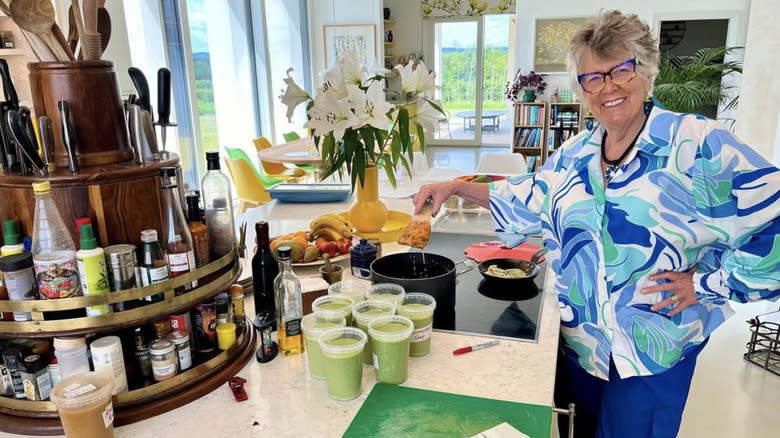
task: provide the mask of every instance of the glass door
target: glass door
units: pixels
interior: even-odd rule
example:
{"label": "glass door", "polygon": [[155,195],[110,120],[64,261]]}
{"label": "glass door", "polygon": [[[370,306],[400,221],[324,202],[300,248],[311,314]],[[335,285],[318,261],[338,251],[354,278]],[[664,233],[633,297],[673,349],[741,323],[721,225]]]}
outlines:
{"label": "glass door", "polygon": [[512,75],[510,54],[513,53],[513,38],[510,39],[511,19],[515,16],[508,14],[490,15],[483,16],[484,31],[483,35],[482,94],[482,136],[480,144],[494,146],[507,146],[511,145],[512,133],[513,107],[505,96],[506,83]]}

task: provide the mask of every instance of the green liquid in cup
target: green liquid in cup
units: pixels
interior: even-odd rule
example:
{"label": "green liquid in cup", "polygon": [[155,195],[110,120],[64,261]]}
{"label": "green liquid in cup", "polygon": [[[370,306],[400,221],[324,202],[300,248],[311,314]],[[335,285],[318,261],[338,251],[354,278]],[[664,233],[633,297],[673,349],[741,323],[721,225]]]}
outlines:
{"label": "green liquid in cup", "polygon": [[325,373],[322,354],[318,340],[319,336],[324,330],[340,326],[334,323],[318,322],[312,328],[317,329],[312,336],[304,330],[305,349],[309,365],[309,370],[312,377],[319,379],[325,379]]}
{"label": "green liquid in cup", "polygon": [[[361,349],[347,354],[330,354],[326,351],[322,351],[325,374],[327,381],[327,390],[330,397],[337,400],[350,400],[355,398],[361,394],[363,364],[361,360]],[[328,344],[342,346],[349,346],[360,342],[356,339],[344,338],[328,341]]]}
{"label": "green liquid in cup", "polygon": [[[363,353],[362,360],[364,364],[371,365],[373,364],[372,350],[370,342],[367,342],[364,348]],[[386,310],[382,309],[371,309],[360,313],[362,315],[375,317],[385,315],[391,315]],[[356,318],[355,321],[355,327],[361,329],[368,336],[368,323],[374,318],[371,318],[361,321]]]}
{"label": "green liquid in cup", "polygon": [[325,302],[318,305],[318,308],[322,310],[331,310],[344,311],[344,316],[347,326],[353,326],[352,307],[352,301],[348,300],[344,300]]}
{"label": "green liquid in cup", "polygon": [[[377,381],[393,384],[401,384],[407,380],[408,372],[408,359],[410,352],[410,341],[409,337],[397,340],[383,340],[375,337],[371,337],[370,342],[372,345],[373,355],[376,359],[375,365]],[[374,327],[374,330],[387,333],[402,332],[409,326],[399,323],[389,322]]]}
{"label": "green liquid in cup", "polygon": [[[431,338],[429,328],[427,338],[423,340],[415,342],[414,339],[420,336],[418,330],[426,327],[432,324],[433,318],[433,311],[426,314],[414,310],[427,307],[427,305],[418,303],[408,303],[400,306],[398,313],[399,315],[408,317],[414,324],[414,330],[410,343],[410,351],[409,355],[413,357],[427,355],[430,351]],[[408,308],[412,312],[407,312]]]}
{"label": "green liquid in cup", "polygon": [[402,295],[398,294],[384,293],[377,294],[371,295],[370,299],[391,302],[397,305],[400,305],[400,300],[402,299]]}

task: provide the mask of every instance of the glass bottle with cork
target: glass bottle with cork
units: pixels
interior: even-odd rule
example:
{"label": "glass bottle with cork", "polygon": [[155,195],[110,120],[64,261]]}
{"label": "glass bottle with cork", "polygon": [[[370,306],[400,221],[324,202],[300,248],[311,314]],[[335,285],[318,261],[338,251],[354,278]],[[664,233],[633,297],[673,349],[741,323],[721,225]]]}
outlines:
{"label": "glass bottle with cork", "polygon": [[[76,265],[76,246],[54,201],[49,180],[33,183],[33,190],[36,200],[31,252],[32,252],[37,285],[41,299],[56,299],[83,296]],[[77,309],[65,311],[49,312],[45,315],[45,319],[61,319],[81,317],[85,316],[85,309]]]}
{"label": "glass bottle with cork", "polygon": [[[166,256],[159,243],[156,230],[150,229],[141,231],[142,252],[139,269],[141,286],[147,286],[159,283],[169,279],[168,266]],[[146,302],[156,302],[164,300],[164,294],[161,293],[150,296],[143,297]]]}
{"label": "glass bottle with cork", "polygon": [[205,218],[209,231],[211,250],[215,258],[224,256],[234,248],[236,244],[234,219],[233,214],[230,180],[220,171],[219,152],[206,152],[207,172],[202,181],[201,186],[204,203]]}
{"label": "glass bottle with cork", "polygon": [[299,280],[292,270],[291,249],[288,245],[277,248],[279,256],[279,274],[274,281],[274,287],[276,302],[276,312],[277,332],[279,343],[279,349],[282,355],[286,356],[303,353],[304,349],[301,322],[303,314],[301,285]]}
{"label": "glass bottle with cork", "polygon": [[[165,246],[166,256],[171,277],[176,277],[190,272],[196,268],[192,237],[184,217],[180,202],[176,177],[176,168],[170,167],[163,167],[160,171],[162,184],[163,212],[163,221],[162,240]],[[176,295],[180,295],[197,287],[199,283],[195,280],[175,289]]]}
{"label": "glass bottle with cork", "polygon": [[252,269],[255,318],[254,323],[257,328],[260,329],[269,325],[275,325],[275,305],[274,280],[279,273],[279,265],[270,248],[269,229],[268,223],[264,221],[258,221],[255,225],[255,230],[257,242],[257,248],[252,260]]}
{"label": "glass bottle with cork", "polygon": [[208,227],[200,221],[199,195],[192,193],[186,196],[186,200],[188,213],[188,227],[192,236],[196,265],[198,267],[204,266],[210,262],[210,247]]}

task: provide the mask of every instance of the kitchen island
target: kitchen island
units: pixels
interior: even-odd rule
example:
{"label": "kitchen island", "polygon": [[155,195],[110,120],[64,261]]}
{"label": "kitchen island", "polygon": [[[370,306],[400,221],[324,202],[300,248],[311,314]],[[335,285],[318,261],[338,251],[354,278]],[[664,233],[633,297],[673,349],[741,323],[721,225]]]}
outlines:
{"label": "kitchen island", "polygon": [[[245,387],[249,400],[237,403],[226,384],[199,399],[168,412],[140,422],[116,428],[116,437],[187,436],[232,437],[263,436],[286,437],[339,437],[347,429],[375,383],[373,367],[363,366],[363,393],[356,399],[344,402],[329,399],[324,381],[309,377],[305,355],[278,357],[264,365],[251,360],[238,375],[247,380]],[[457,394],[546,406],[552,406],[556,357],[559,329],[559,312],[556,298],[551,286],[554,276],[547,274],[535,342],[503,339],[497,347],[453,357],[452,351],[463,346],[484,342],[490,338],[433,330],[431,352],[428,356],[410,358],[408,379],[403,386]],[[347,211],[351,202],[314,204],[292,204],[273,201],[252,210],[237,218],[237,224],[248,222],[247,245],[250,255],[254,240],[253,224],[258,220],[268,220],[272,236],[307,228],[311,218],[321,213]],[[384,199],[389,209],[411,213],[412,205],[410,199]],[[406,250],[393,242],[382,245],[383,254]],[[315,267],[295,269],[300,277],[317,275]],[[246,305],[248,316],[254,317],[251,294],[247,294]],[[245,276],[252,272],[248,262],[245,266]],[[17,435],[0,433],[0,437]]]}

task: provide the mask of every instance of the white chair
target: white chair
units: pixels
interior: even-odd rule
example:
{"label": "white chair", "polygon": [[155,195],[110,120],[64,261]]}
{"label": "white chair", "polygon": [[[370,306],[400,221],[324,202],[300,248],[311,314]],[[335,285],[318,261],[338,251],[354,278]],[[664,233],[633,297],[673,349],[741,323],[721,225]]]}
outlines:
{"label": "white chair", "polygon": [[524,157],[519,153],[485,153],[481,158],[476,169],[477,173],[493,174],[512,175],[523,174],[527,173],[527,167]]}

